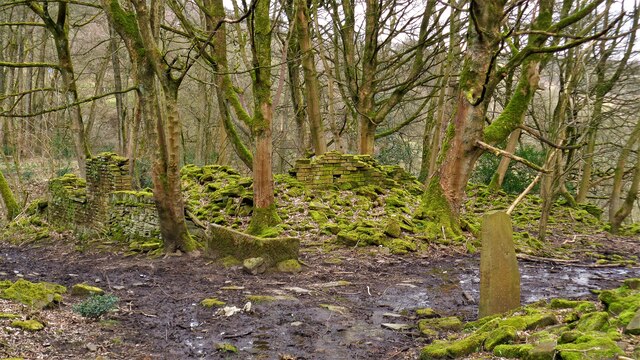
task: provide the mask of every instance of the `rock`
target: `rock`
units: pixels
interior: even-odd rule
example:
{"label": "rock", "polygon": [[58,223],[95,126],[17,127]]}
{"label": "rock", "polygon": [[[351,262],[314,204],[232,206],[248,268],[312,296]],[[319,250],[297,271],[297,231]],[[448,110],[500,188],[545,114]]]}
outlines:
{"label": "rock", "polygon": [[432,318],[441,317],[431,308],[423,308],[419,309],[415,310],[416,315],[420,318]]}
{"label": "rock", "polygon": [[99,295],[103,295],[105,291],[100,288],[92,286],[85,284],[77,284],[72,286],[71,294],[75,296],[84,296]]}
{"label": "rock", "polygon": [[299,260],[292,259],[288,259],[290,260],[285,260],[281,261],[276,264],[276,267],[279,272],[290,273],[297,273],[301,271],[302,271],[301,264],[297,261]]}
{"label": "rock", "polygon": [[348,311],[348,309],[342,306],[333,305],[327,304],[320,304],[319,306],[333,312],[340,313],[338,314],[345,315]]}
{"label": "rock", "polygon": [[216,344],[216,350],[220,352],[231,353],[237,353],[238,351],[237,347],[231,344],[227,343],[220,343]]}
{"label": "rock", "polygon": [[569,343],[556,346],[555,349],[561,359],[566,360],[581,360],[604,359],[615,359],[620,355],[624,355],[624,352],[617,346],[616,342],[610,339],[605,333],[591,332],[591,333],[578,337],[573,343]]}
{"label": "rock", "polygon": [[632,279],[627,279],[624,281],[624,285],[633,290],[640,290],[640,278],[630,278]]}
{"label": "rock", "polygon": [[637,310],[634,316],[626,327],[624,331],[624,333],[634,335],[640,335],[640,309],[638,310]]}
{"label": "rock", "polygon": [[502,211],[493,211],[484,215],[482,227],[482,246],[480,268],[480,291],[479,318],[512,310],[520,306],[520,277],[513,238],[513,231],[510,216]]}
{"label": "rock", "polygon": [[510,358],[527,359],[529,354],[533,350],[534,346],[530,344],[519,344],[517,345],[499,345],[494,348],[493,354],[502,358]]}
{"label": "rock", "polygon": [[555,351],[556,343],[553,341],[546,341],[539,343],[534,346],[529,353],[528,360],[554,360],[555,356]]}
{"label": "rock", "polygon": [[455,317],[446,317],[444,318],[433,318],[423,319],[418,321],[418,326],[421,332],[429,336],[433,335],[433,332],[456,331],[460,331],[463,327],[462,323],[459,318]]}
{"label": "rock", "polygon": [[575,330],[583,332],[594,331],[598,331],[602,329],[607,324],[609,319],[609,315],[605,312],[594,312],[585,315],[581,318],[576,326]]}
{"label": "rock", "polygon": [[409,324],[401,323],[382,323],[381,326],[392,330],[396,330],[398,331],[403,330],[407,330],[412,328],[413,326]]}
{"label": "rock", "polygon": [[32,320],[16,320],[11,322],[11,326],[17,328],[19,328],[26,331],[33,331],[31,332],[38,331],[44,329],[45,325],[36,320],[30,319]]}
{"label": "rock", "polygon": [[516,339],[516,329],[511,326],[503,326],[490,332],[484,343],[484,347],[487,351],[491,351],[497,346],[503,344],[510,343]]}
{"label": "rock", "polygon": [[395,238],[399,238],[402,234],[402,230],[398,221],[394,218],[390,218],[385,224],[384,233],[389,236]]}
{"label": "rock", "polygon": [[329,220],[326,214],[323,213],[316,210],[310,210],[309,213],[310,216],[317,224],[322,225],[328,222]]}
{"label": "rock", "polygon": [[290,291],[300,294],[310,294],[313,292],[310,290],[298,287],[286,287],[283,289]]}
{"label": "rock", "polygon": [[267,268],[267,264],[265,262],[264,258],[260,257],[250,258],[244,260],[243,265],[243,270],[251,275],[255,275],[260,274],[265,272]]}
{"label": "rock", "polygon": [[59,303],[62,301],[61,293],[66,293],[67,289],[63,286],[44,282],[38,283],[32,283],[24,279],[20,279],[14,283],[3,291],[0,296],[5,299],[16,301],[35,308],[40,309],[47,308]]}
{"label": "rock", "polygon": [[94,352],[98,350],[98,346],[95,344],[91,343],[87,343],[85,346],[89,351]]}
{"label": "rock", "polygon": [[303,325],[303,322],[297,321],[296,321],[289,324],[293,327],[298,327]]}

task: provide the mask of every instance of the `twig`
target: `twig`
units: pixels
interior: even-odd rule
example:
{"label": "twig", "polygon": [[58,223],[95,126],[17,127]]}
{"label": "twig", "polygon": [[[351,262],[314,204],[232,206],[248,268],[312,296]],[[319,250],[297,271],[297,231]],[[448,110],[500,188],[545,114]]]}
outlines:
{"label": "twig", "polygon": [[503,150],[495,147],[483,142],[478,140],[476,142],[477,146],[486,150],[490,151],[494,154],[507,157],[511,159],[519,162],[531,168],[540,172],[546,173],[550,173],[552,170],[545,169],[523,158]]}
{"label": "twig", "polygon": [[227,339],[242,337],[248,335],[252,334],[252,330],[250,330],[248,331],[243,333],[233,334],[223,335],[222,338]]}

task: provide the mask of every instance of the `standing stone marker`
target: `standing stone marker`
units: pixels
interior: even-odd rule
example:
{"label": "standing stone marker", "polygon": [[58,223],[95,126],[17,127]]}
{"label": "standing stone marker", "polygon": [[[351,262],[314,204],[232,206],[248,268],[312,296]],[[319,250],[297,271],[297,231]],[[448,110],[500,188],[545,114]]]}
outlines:
{"label": "standing stone marker", "polygon": [[509,215],[502,211],[493,211],[484,215],[482,227],[482,243],[480,267],[480,293],[479,318],[494,314],[505,312],[520,307],[520,277],[512,233],[513,229]]}

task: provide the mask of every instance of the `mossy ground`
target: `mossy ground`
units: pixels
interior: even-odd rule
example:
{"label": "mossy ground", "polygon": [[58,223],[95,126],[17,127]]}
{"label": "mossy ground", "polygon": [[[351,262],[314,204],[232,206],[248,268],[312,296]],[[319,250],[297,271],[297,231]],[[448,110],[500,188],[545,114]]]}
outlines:
{"label": "mossy ground", "polygon": [[[467,323],[464,327],[465,331],[446,335],[446,340],[436,340],[431,344],[423,348],[420,356],[421,360],[447,358],[460,358],[477,352],[481,358],[486,352],[502,358],[534,359],[559,358],[572,360],[613,359],[620,355],[633,358],[635,349],[632,344],[638,341],[631,335],[624,335],[624,328],[628,323],[627,316],[636,312],[640,306],[640,290],[624,285],[620,288],[600,292],[598,302],[553,299],[549,303],[541,302],[524,307],[505,314],[495,315]],[[425,320],[419,320],[421,331],[425,327]]]}

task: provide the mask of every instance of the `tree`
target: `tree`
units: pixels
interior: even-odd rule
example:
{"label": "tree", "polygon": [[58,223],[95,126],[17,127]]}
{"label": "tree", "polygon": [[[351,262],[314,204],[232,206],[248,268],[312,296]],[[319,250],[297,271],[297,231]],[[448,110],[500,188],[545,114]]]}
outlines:
{"label": "tree", "polygon": [[[340,40],[340,55],[334,58],[336,78],[341,86],[344,101],[350,108],[351,112],[358,122],[358,152],[362,154],[373,154],[377,128],[405,98],[405,96],[417,87],[430,81],[429,71],[435,58],[433,53],[439,50],[429,47],[440,42],[441,33],[435,29],[439,28],[438,20],[444,11],[442,7],[439,11],[436,6],[437,1],[428,1],[420,16],[410,16],[409,13],[413,10],[411,1],[390,0],[385,1],[371,0],[364,1],[364,39],[356,32],[356,2],[349,0],[332,0],[330,4],[332,11],[332,18]],[[408,44],[403,48],[397,49],[393,48],[394,40],[408,29],[414,26],[417,21],[420,25],[415,42]],[[399,18],[406,18],[406,21],[394,21]],[[415,120],[417,113],[408,119]],[[404,72],[405,76],[399,76],[399,72]],[[362,42],[362,48],[357,47]]]}
{"label": "tree", "polygon": [[[162,11],[161,10],[162,2],[153,2],[150,8],[144,1],[131,0],[132,10],[125,10],[117,0],[102,0],[102,4],[111,24],[125,42],[134,68],[134,76],[139,85],[139,96],[142,114],[146,120],[155,124],[154,134],[156,151],[153,169],[154,198],[159,217],[160,230],[166,252],[185,251],[194,250],[195,244],[187,229],[184,214],[184,203],[181,187],[180,168],[180,141],[181,121],[177,106],[178,90],[188,68],[176,76],[157,44]],[[161,94],[156,91],[156,79],[161,87]],[[162,95],[162,102],[158,97]]]}
{"label": "tree", "polygon": [[[459,228],[458,219],[462,205],[465,188],[477,159],[485,151],[504,141],[521,123],[523,116],[538,86],[541,54],[553,52],[578,45],[592,38],[580,38],[555,46],[544,46],[551,33],[555,34],[581,19],[595,9],[601,0],[590,3],[557,21],[552,23],[553,1],[540,0],[537,16],[531,23],[526,46],[515,51],[502,67],[495,62],[502,49],[502,43],[506,40],[500,30],[501,21],[511,9],[505,9],[506,2],[501,0],[480,0],[471,2],[464,64],[460,74],[455,116],[447,131],[441,150],[438,170],[428,181],[419,216],[432,218],[455,233]],[[513,68],[521,68],[519,79],[512,96],[497,118],[485,126],[487,108],[497,86]],[[571,1],[566,1],[562,4],[565,9],[571,6]]]}

